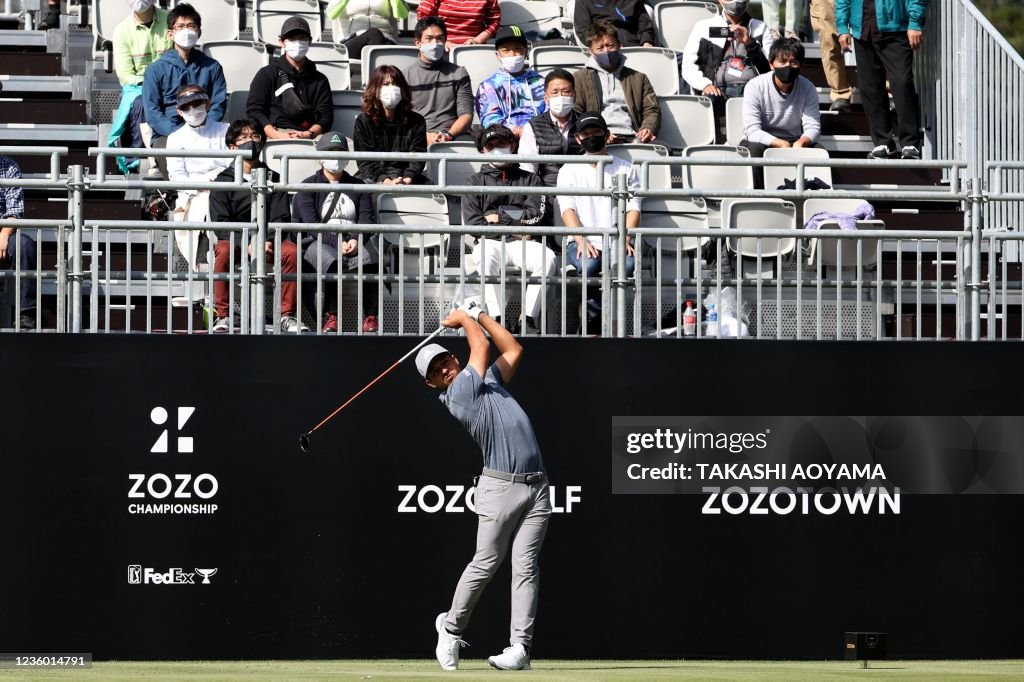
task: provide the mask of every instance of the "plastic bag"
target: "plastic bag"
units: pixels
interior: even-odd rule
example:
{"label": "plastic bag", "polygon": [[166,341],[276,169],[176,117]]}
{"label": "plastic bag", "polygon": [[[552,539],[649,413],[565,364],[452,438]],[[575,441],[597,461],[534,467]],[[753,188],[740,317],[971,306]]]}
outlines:
{"label": "plastic bag", "polygon": [[722,337],[745,337],[749,336],[748,318],[745,305],[737,304],[737,297],[735,288],[726,288],[719,290],[713,287],[705,297],[703,303],[706,310],[713,304],[718,314],[718,325],[717,334],[704,332],[708,335],[716,335]]}

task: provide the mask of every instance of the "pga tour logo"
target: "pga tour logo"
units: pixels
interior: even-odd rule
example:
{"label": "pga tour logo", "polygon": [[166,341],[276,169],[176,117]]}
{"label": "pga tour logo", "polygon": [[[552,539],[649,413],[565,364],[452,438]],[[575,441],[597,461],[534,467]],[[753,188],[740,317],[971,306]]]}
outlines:
{"label": "pga tour logo", "polygon": [[139,565],[128,565],[128,583],[133,585],[140,584],[175,585],[196,584],[197,575],[201,580],[200,584],[211,585],[211,578],[218,572],[218,568],[195,568],[192,572],[176,567],[163,572]]}

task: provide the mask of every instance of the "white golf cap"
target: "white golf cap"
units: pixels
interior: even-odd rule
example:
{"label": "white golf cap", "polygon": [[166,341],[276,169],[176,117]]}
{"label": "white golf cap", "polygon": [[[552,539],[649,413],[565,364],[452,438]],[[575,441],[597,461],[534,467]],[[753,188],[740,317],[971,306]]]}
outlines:
{"label": "white golf cap", "polygon": [[427,372],[431,362],[438,356],[442,354],[450,354],[449,350],[438,344],[433,343],[427,345],[420,349],[416,357],[415,362],[416,368],[425,380],[427,376]]}

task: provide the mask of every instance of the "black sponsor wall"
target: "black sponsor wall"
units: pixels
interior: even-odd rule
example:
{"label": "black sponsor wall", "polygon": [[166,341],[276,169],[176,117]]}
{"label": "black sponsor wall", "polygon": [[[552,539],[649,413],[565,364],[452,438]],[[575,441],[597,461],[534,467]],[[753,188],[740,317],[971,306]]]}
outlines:
{"label": "black sponsor wall", "polygon": [[[2,651],[90,651],[99,659],[431,657],[434,616],[447,608],[456,581],[473,548],[475,517],[469,513],[399,513],[403,486],[467,486],[480,461],[471,440],[406,364],[313,437],[314,454],[301,455],[296,438],[413,345],[413,339],[42,336],[0,337],[4,365],[2,534],[0,642]],[[1024,505],[1021,496],[903,496],[901,515],[705,516],[700,496],[611,496],[610,439],[612,415],[742,414],[1019,415],[1019,346],[989,344],[700,342],[588,339],[526,341],[527,356],[512,389],[534,420],[560,507],[566,506],[566,486],[580,486],[571,512],[554,515],[542,557],[543,583],[534,654],[538,657],[661,657],[840,658],[844,630],[887,631],[891,657],[1021,658],[1024,648],[1013,627],[1024,599],[1019,531]],[[485,656],[507,646],[509,574],[505,568],[486,592],[466,636],[472,657]],[[199,492],[218,491],[208,499],[130,499],[131,474],[191,477],[207,474]],[[217,568],[209,584],[128,584],[130,565],[156,570]],[[129,503],[217,504],[214,515],[130,515]],[[176,452],[178,436],[193,438],[193,453]],[[149,452],[166,428],[169,453]],[[197,408],[178,431],[177,407]],[[168,410],[167,424],[153,424],[154,407]],[[461,353],[462,339],[445,341]]]}

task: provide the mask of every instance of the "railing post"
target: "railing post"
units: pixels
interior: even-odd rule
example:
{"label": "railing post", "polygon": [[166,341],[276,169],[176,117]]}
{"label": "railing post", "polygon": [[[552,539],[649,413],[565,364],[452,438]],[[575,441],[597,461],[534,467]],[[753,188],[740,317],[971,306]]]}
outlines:
{"label": "railing post", "polygon": [[615,174],[616,224],[618,232],[616,243],[616,275],[614,283],[615,293],[615,336],[620,338],[625,337],[626,311],[626,299],[627,277],[626,273],[627,241],[626,213],[628,196],[625,173]]}
{"label": "railing post", "polygon": [[[968,194],[971,218],[970,265],[971,272],[970,283],[970,307],[971,341],[980,341],[981,327],[981,308],[980,293],[982,285],[981,276],[982,226],[981,210],[984,197],[980,178],[976,176],[971,179]],[[989,300],[988,329],[988,338],[992,339],[995,336],[993,302]],[[993,277],[995,272],[993,262],[988,262],[988,276]]]}
{"label": "railing post", "polygon": [[260,335],[264,333],[265,323],[266,259],[264,253],[264,245],[267,241],[268,229],[268,198],[267,169],[264,165],[254,169],[252,189],[255,193],[255,215],[257,228],[256,243],[253,248],[253,253],[256,263],[254,315],[252,334]]}
{"label": "railing post", "polygon": [[71,333],[82,333],[82,247],[84,227],[84,194],[85,186],[83,165],[73,165],[71,169],[71,179],[70,186],[72,193],[71,202],[72,232],[71,272],[67,273],[71,283],[70,305],[71,309]]}

